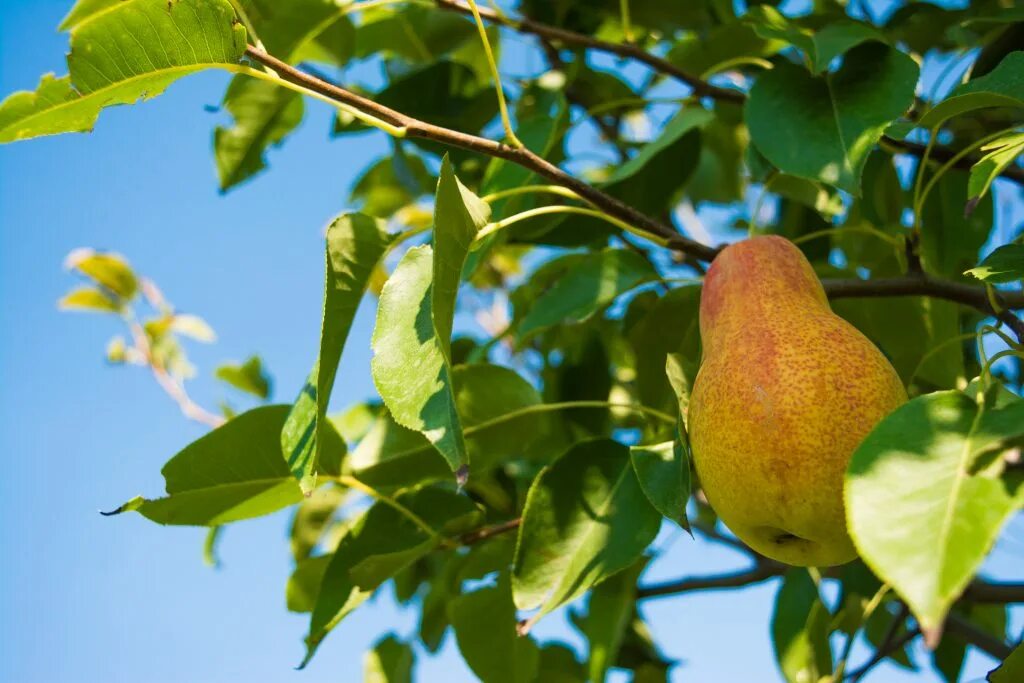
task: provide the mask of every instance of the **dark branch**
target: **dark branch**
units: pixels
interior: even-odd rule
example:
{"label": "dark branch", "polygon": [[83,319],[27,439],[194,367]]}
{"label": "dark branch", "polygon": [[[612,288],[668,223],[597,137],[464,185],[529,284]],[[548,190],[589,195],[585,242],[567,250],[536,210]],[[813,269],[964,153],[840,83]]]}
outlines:
{"label": "dark branch", "polygon": [[[993,315],[1008,325],[1020,340],[1024,343],[1024,323],[1006,310],[997,313],[992,307],[984,288],[936,278],[925,274],[917,274],[899,277],[865,280],[850,279],[838,280],[827,279],[822,281],[827,294],[831,299],[850,298],[911,296],[925,296],[944,299],[970,306],[988,315]],[[1003,309],[1024,308],[1024,294],[1017,292],[999,292],[994,296]]]}
{"label": "dark branch", "polygon": [[714,589],[729,589],[743,587],[759,583],[774,577],[780,576],[786,571],[786,566],[773,562],[764,562],[756,565],[751,569],[734,573],[702,577],[691,577],[673,581],[649,585],[638,588],[637,595],[640,599],[673,595],[689,592]]}
{"label": "dark branch", "polygon": [[[615,43],[601,40],[594,37],[538,22],[528,18],[512,19],[499,14],[490,9],[479,6],[478,10],[482,18],[492,23],[563,45],[595,50],[634,60],[646,65],[656,72],[669,76],[690,87],[696,95],[736,103],[743,103],[746,97],[743,92],[715,86],[692,75],[666,60],[656,56],[633,44]],[[440,8],[472,16],[472,12],[468,5],[456,0],[435,0],[436,5]]]}
{"label": "dark branch", "polygon": [[[530,34],[568,46],[594,50],[634,60],[647,66],[657,73],[673,78],[691,88],[695,95],[740,104],[746,102],[747,94],[739,90],[719,87],[689,73],[667,60],[656,56],[633,44],[615,43],[602,40],[583,34],[538,22],[528,18],[512,19],[485,8],[479,8],[481,18],[498,25],[526,34]],[[926,148],[920,144],[883,137],[881,142],[896,152],[922,157]],[[469,6],[457,0],[433,0],[439,8],[472,16]],[[999,175],[1024,186],[1024,168],[1011,165]],[[948,161],[956,154],[955,150],[935,146],[928,156],[939,162]],[[953,164],[958,168],[968,169],[978,160],[978,156],[968,156]]]}
{"label": "dark branch", "polygon": [[977,603],[1024,603],[1024,583],[1011,583],[989,582],[977,580],[971,583],[965,591],[964,596],[967,600]]}
{"label": "dark branch", "polygon": [[[347,105],[401,129],[406,137],[431,140],[510,161],[536,173],[554,183],[573,191],[582,198],[609,215],[624,221],[666,243],[667,247],[703,261],[711,261],[720,250],[682,236],[671,227],[641,212],[610,195],[564,171],[528,149],[512,147],[504,143],[445,128],[416,119],[298,69],[250,45],[246,53],[251,59],[272,69],[285,79],[332,100]],[[971,306],[988,315],[995,315],[1013,329],[1018,338],[1024,341],[1024,323],[1008,312],[996,313],[991,307],[984,289],[922,275],[909,275],[903,277],[875,280],[834,280],[826,282],[826,290],[832,298],[853,297],[925,296],[947,299]],[[1002,293],[996,296],[1000,305],[1010,309],[1024,307],[1024,295]]]}
{"label": "dark branch", "polygon": [[971,645],[975,646],[1001,661],[1010,655],[1012,647],[1002,640],[983,630],[969,620],[951,611],[947,618],[945,626],[945,632]]}
{"label": "dark branch", "polygon": [[890,655],[900,650],[921,633],[917,628],[911,629],[900,635],[900,630],[909,614],[909,610],[906,604],[901,604],[899,611],[894,617],[880,643],[872,656],[865,664],[849,673],[847,677],[855,683],[865,676],[868,672]]}
{"label": "dark branch", "polygon": [[248,57],[272,69],[285,79],[323,96],[371,115],[393,126],[403,129],[406,137],[430,140],[511,161],[555,183],[571,190],[600,210],[666,242],[669,247],[709,262],[718,250],[682,236],[672,228],[637,210],[616,198],[573,176],[526,148],[516,148],[504,143],[445,128],[416,119],[297,69],[257,48],[249,46],[246,52]]}

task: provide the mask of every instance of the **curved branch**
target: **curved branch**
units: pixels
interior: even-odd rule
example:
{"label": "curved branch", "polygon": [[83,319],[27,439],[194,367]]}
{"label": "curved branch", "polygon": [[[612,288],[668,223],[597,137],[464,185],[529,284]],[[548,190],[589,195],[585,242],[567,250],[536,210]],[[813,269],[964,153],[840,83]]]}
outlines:
{"label": "curved branch", "polygon": [[534,172],[554,183],[570,189],[597,208],[667,242],[667,246],[703,260],[711,260],[718,251],[714,248],[684,237],[667,225],[637,210],[618,199],[573,176],[526,148],[515,148],[504,143],[445,128],[419,120],[368,99],[327,81],[308,74],[253,46],[248,46],[246,55],[257,62],[274,70],[284,79],[329,99],[370,114],[400,130],[404,137],[426,139],[507,160]]}
{"label": "curved branch", "polygon": [[786,569],[785,565],[773,562],[763,562],[748,570],[726,574],[701,577],[690,577],[677,580],[644,586],[637,589],[637,599],[642,599],[672,595],[696,591],[715,589],[729,589],[743,587],[759,583],[778,576],[784,573]]}
{"label": "curved branch", "polygon": [[[596,50],[641,62],[657,72],[672,77],[690,87],[696,95],[736,103],[743,103],[747,97],[743,92],[715,86],[681,69],[667,60],[656,56],[633,44],[608,42],[583,34],[538,22],[528,18],[514,19],[503,16],[492,10],[479,8],[481,17],[492,23],[506,27],[522,33],[534,35],[548,41],[553,41],[566,45]],[[440,8],[472,16],[472,11],[469,6],[456,0],[435,0],[435,4]]]}
{"label": "curved branch", "polygon": [[991,582],[976,580],[970,584],[964,593],[964,598],[975,603],[1024,603],[1024,583],[1011,583]]}
{"label": "curved branch", "polygon": [[[555,41],[564,45],[594,50],[637,61],[647,66],[656,72],[672,78],[691,88],[695,95],[743,105],[748,95],[740,90],[718,87],[699,77],[689,73],[667,60],[652,54],[632,43],[617,43],[601,40],[588,35],[549,25],[527,18],[513,19],[488,9],[480,8],[481,17],[490,22],[526,34],[534,35],[546,41]],[[882,142],[897,152],[922,158],[926,146],[883,136]],[[472,16],[472,8],[458,0],[434,0],[435,5],[442,9]],[[1024,186],[1024,168],[1009,165],[999,175]],[[929,156],[940,162],[950,160],[957,152],[945,148],[934,147]],[[970,168],[978,159],[972,156],[961,159],[954,165],[959,168]]]}
{"label": "curved branch", "polygon": [[[684,237],[669,226],[641,212],[610,195],[564,171],[527,148],[515,148],[501,142],[445,128],[416,119],[298,69],[259,49],[249,46],[246,53],[251,59],[272,69],[284,79],[320,96],[371,115],[391,126],[402,136],[430,140],[507,160],[531,171],[553,183],[569,189],[598,209],[655,237],[667,247],[703,261],[712,261],[720,249]],[[1013,329],[1018,338],[1024,341],[1024,323],[1007,311],[997,313],[992,307],[984,288],[944,280],[921,274],[875,280],[831,280],[824,283],[831,298],[858,297],[925,296],[950,300],[971,306],[988,315],[995,315]],[[998,293],[996,302],[1007,309],[1024,308],[1024,294]]]}
{"label": "curved branch", "polygon": [[[847,279],[840,280],[832,279],[822,280],[827,294],[831,299],[910,296],[925,296],[952,301],[970,306],[988,315],[994,316],[1008,325],[1014,332],[1020,341],[1024,342],[1024,322],[1006,310],[998,311],[994,310],[984,288],[937,278],[922,273],[897,277],[869,280]],[[1000,292],[995,295],[997,303],[1004,309],[1024,308],[1024,292]]]}

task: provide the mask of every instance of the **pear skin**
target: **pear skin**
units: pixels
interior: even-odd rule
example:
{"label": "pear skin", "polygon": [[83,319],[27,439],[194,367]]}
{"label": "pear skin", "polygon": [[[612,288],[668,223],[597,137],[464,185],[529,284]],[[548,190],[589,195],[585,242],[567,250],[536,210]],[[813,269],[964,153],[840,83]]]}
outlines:
{"label": "pear skin", "polygon": [[854,327],[832,312],[820,281],[798,247],[778,236],[759,236],[728,246],[716,257],[706,275],[700,302],[700,328],[704,356],[692,392],[687,418],[695,468],[708,501],[725,524],[755,551],[786,564],[823,567],[846,563],[857,556],[846,529],[843,496],[843,475],[854,450],[882,418],[908,399],[896,371],[880,351]]}

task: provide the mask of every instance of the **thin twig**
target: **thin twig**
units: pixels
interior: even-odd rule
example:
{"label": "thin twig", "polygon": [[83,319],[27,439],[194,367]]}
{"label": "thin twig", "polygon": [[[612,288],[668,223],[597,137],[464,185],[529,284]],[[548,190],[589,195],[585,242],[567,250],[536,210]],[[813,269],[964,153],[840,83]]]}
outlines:
{"label": "thin twig", "polygon": [[208,411],[191,399],[184,387],[179,381],[172,377],[154,355],[146,333],[140,324],[129,320],[128,324],[135,346],[142,355],[158,384],[178,405],[183,415],[187,418],[205,425],[213,429],[220,427],[226,422],[225,418]]}
{"label": "thin twig", "polygon": [[[695,95],[738,104],[744,103],[748,95],[740,90],[718,87],[697,76],[689,73],[667,60],[652,54],[635,44],[604,41],[591,36],[552,26],[528,18],[512,19],[489,10],[480,9],[481,18],[510,29],[566,45],[603,52],[634,60],[646,65],[655,72],[672,78],[690,87]],[[882,144],[896,151],[920,157],[924,155],[925,146],[888,137],[882,137]],[[472,11],[469,6],[457,0],[433,0],[439,8],[472,16]],[[1024,184],[1024,168],[1009,165],[1000,175],[1020,184]],[[937,161],[947,161],[955,155],[956,151],[936,147],[932,151],[932,157]],[[972,156],[959,161],[956,167],[969,168],[978,160]]]}
{"label": "thin twig", "polygon": [[1009,656],[1013,648],[1003,640],[985,631],[969,620],[951,611],[946,618],[945,627],[946,633],[977,647],[983,651],[1000,660],[1004,659]]}
{"label": "thin twig", "polygon": [[[591,36],[544,24],[528,18],[512,19],[499,15],[491,10],[480,8],[480,16],[488,21],[514,30],[521,33],[531,34],[552,41],[566,45],[592,49],[637,61],[646,65],[656,72],[669,76],[689,86],[696,95],[726,101],[741,103],[745,100],[745,94],[739,91],[718,87],[699,79],[665,59],[656,56],[633,44],[608,42]],[[440,8],[472,16],[472,11],[469,6],[456,0],[435,0],[436,5]]]}

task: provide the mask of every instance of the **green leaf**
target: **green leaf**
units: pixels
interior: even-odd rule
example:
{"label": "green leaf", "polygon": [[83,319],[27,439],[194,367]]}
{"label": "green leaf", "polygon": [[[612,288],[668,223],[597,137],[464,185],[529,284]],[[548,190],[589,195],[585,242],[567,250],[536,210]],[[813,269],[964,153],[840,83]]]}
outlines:
{"label": "green leaf", "polygon": [[433,283],[431,289],[431,315],[436,336],[447,363],[451,364],[451,336],[455,312],[457,293],[464,265],[472,244],[478,232],[490,220],[490,207],[462,185],[455,175],[450,161],[446,155],[442,160],[435,200],[433,246]]}
{"label": "green leaf", "polygon": [[576,598],[605,579],[633,564],[657,534],[661,518],[645,497],[631,465],[629,448],[611,440],[594,440],[576,444],[552,465],[545,468],[534,481],[528,493],[518,537],[513,575],[513,589],[516,606],[522,609],[541,608],[535,619]]}
{"label": "green leaf", "polygon": [[798,21],[791,20],[769,5],[761,4],[751,9],[744,19],[752,23],[757,34],[765,38],[785,41],[797,47],[805,53],[812,73],[820,73],[827,69],[832,60],[860,44],[869,41],[885,41],[884,36],[872,26],[849,20],[830,21],[819,30],[814,30],[801,26]]}
{"label": "green leaf", "polygon": [[83,248],[73,250],[65,259],[64,266],[70,270],[75,270],[87,277],[118,298],[127,300],[132,298],[138,290],[138,280],[126,259],[119,254],[108,252],[98,252],[92,249]]}
{"label": "green leaf", "polygon": [[73,289],[58,301],[58,309],[63,310],[72,310],[119,313],[122,309],[122,303],[116,301],[103,291],[93,287],[81,287]]}
{"label": "green leaf", "polygon": [[792,569],[787,573],[778,593],[771,623],[771,632],[777,663],[786,680],[790,683],[804,683],[818,680],[832,672],[832,655],[828,637],[829,612],[820,599],[817,587],[805,569]]}
{"label": "green leaf", "polygon": [[977,267],[968,270],[964,273],[993,284],[1014,282],[1024,279],[1024,244],[1009,244],[999,247],[987,256],[982,261]]}
{"label": "green leaf", "polygon": [[240,364],[234,364],[228,363],[220,365],[215,371],[215,376],[219,379],[239,390],[248,393],[265,400],[269,397],[271,389],[271,382],[259,356],[251,356]]}
{"label": "green leaf", "polygon": [[609,668],[615,666],[620,648],[633,618],[636,607],[636,592],[637,582],[649,559],[643,557],[631,567],[617,574],[602,583],[591,592],[586,616],[581,627],[589,645],[588,670],[588,679],[594,683],[604,683]]}
{"label": "green leaf", "polygon": [[966,172],[950,170],[943,175],[929,194],[922,211],[921,220],[920,252],[925,271],[950,277],[959,277],[965,270],[974,266],[977,262],[979,250],[986,243],[993,228],[994,204],[991,195],[986,195],[977,202],[972,203],[973,209],[969,215],[965,216],[964,208],[968,201]]}
{"label": "green leaf", "polygon": [[1024,678],[1024,645],[1018,645],[1002,663],[994,670],[987,675],[986,680],[992,683],[1012,683]]}
{"label": "green leaf", "polygon": [[967,194],[969,198],[964,211],[971,214],[980,199],[988,190],[994,180],[1024,152],[1024,134],[1016,133],[1004,136],[982,147],[981,150],[988,153],[976,162],[970,171]]}
{"label": "green leaf", "polygon": [[393,507],[382,503],[375,504],[355,522],[342,538],[326,569],[312,614],[306,654],[302,666],[309,662],[325,636],[346,616],[368,598],[383,582],[438,546],[444,535],[462,532],[479,522],[480,514],[469,498],[439,488],[422,488],[405,493],[397,498],[398,503],[427,523],[437,533],[430,535]]}
{"label": "green leaf", "polygon": [[393,635],[389,634],[374,645],[373,649],[366,652],[363,659],[364,667],[363,683],[413,683],[413,672],[415,657],[412,647],[407,643],[403,642]]}
{"label": "green leaf", "polygon": [[1001,409],[979,410],[975,402],[959,392],[947,391],[917,397],[888,416],[870,433],[854,453],[846,475],[845,493],[849,531],[862,558],[880,578],[887,582],[904,598],[926,631],[939,628],[948,609],[977,570],[1005,523],[1024,501],[1024,488],[1020,476],[999,477],[990,467],[982,467],[982,461],[1024,438],[1024,403],[1015,402]]}
{"label": "green leaf", "polygon": [[229,0],[135,0],[120,3],[77,23],[71,34],[71,48],[68,58],[70,77],[43,76],[37,92],[16,92],[0,104],[0,144],[44,135],[91,131],[103,107],[132,103],[157,96],[180,77],[209,68],[233,69],[245,51],[246,32],[237,22]]}
{"label": "green leaf", "polygon": [[455,632],[459,650],[469,667],[481,680],[490,683],[532,683],[537,672],[539,653],[536,643],[530,637],[519,637],[516,630],[517,625],[516,612],[512,599],[510,578],[507,572],[501,572],[495,585],[456,597],[449,605],[449,617]]}
{"label": "green leaf", "polygon": [[1016,51],[1007,55],[994,70],[984,76],[969,81],[957,87],[949,96],[921,117],[919,125],[926,129],[931,129],[958,115],[988,107],[1009,107],[1018,108],[1024,106],[1024,52]]}
{"label": "green leaf", "polygon": [[377,264],[383,257],[393,240],[375,220],[361,213],[341,215],[328,227],[326,242],[326,271],[322,326],[318,359],[288,418],[281,435],[282,448],[290,468],[305,493],[310,492],[315,485],[317,463],[321,458],[323,434],[329,429],[326,411],[342,352],[360,301]]}
{"label": "green leaf", "polygon": [[631,461],[642,490],[652,505],[663,515],[688,530],[689,526],[686,513],[686,506],[689,499],[691,486],[688,450],[681,424],[677,428],[677,435],[672,441],[646,446],[635,446],[630,448]]}
{"label": "green leaf", "polygon": [[468,459],[461,426],[455,403],[450,368],[441,342],[438,337],[431,312],[433,254],[429,245],[409,249],[382,290],[372,342],[374,354],[370,367],[378,391],[398,425],[423,433],[447,461],[451,469],[465,473]]}
{"label": "green leaf", "polygon": [[[167,497],[152,500],[136,499],[115,512],[135,510],[149,519],[162,524],[212,526],[265,515],[299,502],[302,495],[281,454],[279,434],[288,412],[289,406],[276,405],[257,408],[242,414],[190,444],[166,463],[162,470],[166,483]],[[332,429],[325,432],[325,451],[332,455],[334,473],[346,446]]]}
{"label": "green leaf", "polygon": [[303,116],[303,103],[302,96],[291,90],[240,74],[232,80],[225,95],[223,106],[234,118],[233,128],[217,127],[214,133],[214,151],[221,190],[225,191],[243,182],[266,168],[264,151],[272,146],[279,146],[288,134],[298,126]]}
{"label": "green leaf", "polygon": [[601,251],[588,253],[579,257],[549,288],[528,304],[530,309],[515,327],[517,335],[522,341],[545,328],[568,322],[579,322],[597,313],[622,294],[643,283],[657,278],[658,274],[650,263],[635,252],[610,248]]}
{"label": "green leaf", "polygon": [[759,76],[751,91],[744,113],[753,142],[769,161],[787,173],[828,183],[859,196],[861,172],[868,155],[890,122],[898,118],[912,102],[919,69],[912,59],[899,51],[877,43],[868,43],[851,50],[839,71],[816,78],[797,66],[783,62]]}

